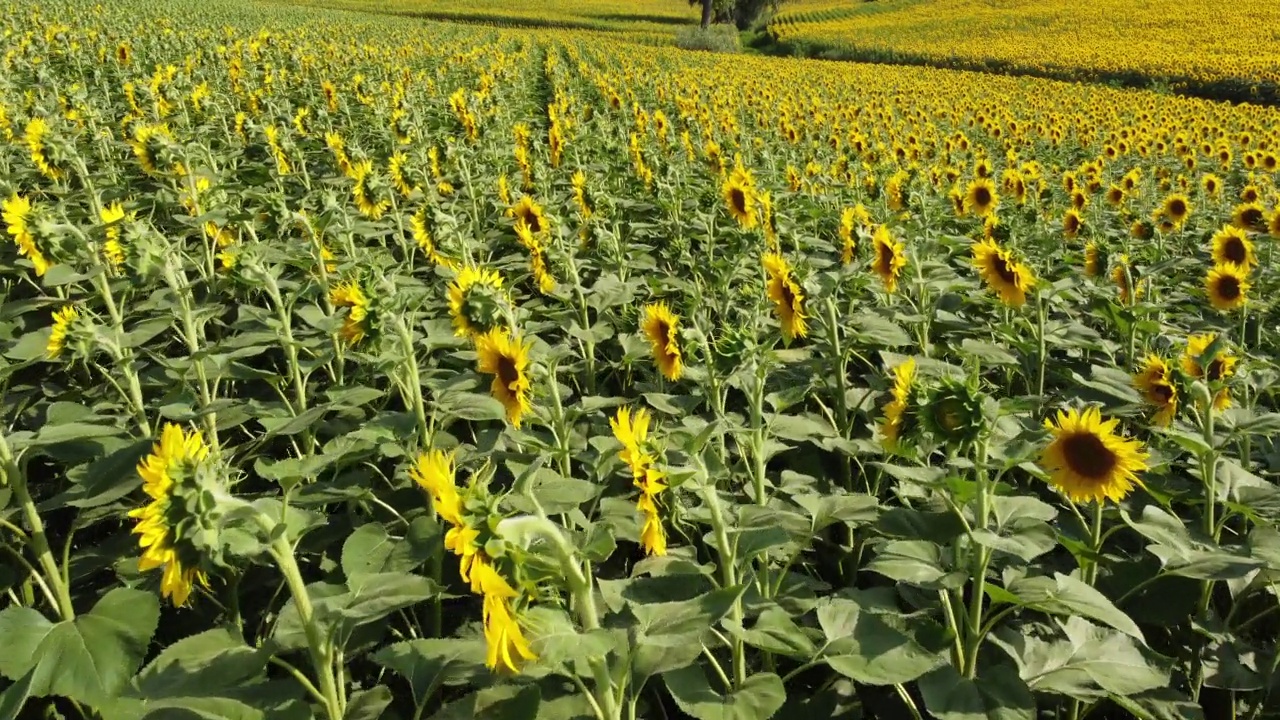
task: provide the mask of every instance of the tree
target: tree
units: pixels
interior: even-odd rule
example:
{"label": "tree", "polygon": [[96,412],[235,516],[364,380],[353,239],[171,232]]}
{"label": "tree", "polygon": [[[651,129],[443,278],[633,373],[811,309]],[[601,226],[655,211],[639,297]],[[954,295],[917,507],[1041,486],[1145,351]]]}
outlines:
{"label": "tree", "polygon": [[756,22],[766,10],[776,10],[783,0],[688,0],[690,5],[701,5],[701,27],[705,30],[713,22],[724,22],[733,21],[739,29],[746,29]]}

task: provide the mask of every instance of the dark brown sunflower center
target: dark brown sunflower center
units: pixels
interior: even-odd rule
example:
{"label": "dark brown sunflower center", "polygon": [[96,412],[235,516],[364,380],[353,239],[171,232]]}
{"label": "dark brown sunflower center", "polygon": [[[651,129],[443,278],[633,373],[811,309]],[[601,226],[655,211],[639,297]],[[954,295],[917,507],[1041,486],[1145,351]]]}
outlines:
{"label": "dark brown sunflower center", "polygon": [[1225,376],[1225,366],[1221,359],[1215,358],[1210,364],[1207,374],[1207,379],[1211,381],[1219,381]]}
{"label": "dark brown sunflower center", "polygon": [[986,186],[978,186],[974,192],[974,200],[977,207],[984,208],[991,203],[992,199],[991,192]]}
{"label": "dark brown sunflower center", "polygon": [[877,246],[877,259],[876,268],[877,272],[883,275],[887,275],[892,272],[893,250],[887,245],[881,244]]}
{"label": "dark brown sunflower center", "polygon": [[1117,466],[1118,458],[1103,442],[1096,434],[1089,432],[1078,432],[1064,438],[1062,450],[1065,462],[1069,469],[1088,479],[1100,482],[1108,477]]}
{"label": "dark brown sunflower center", "polygon": [[541,233],[542,225],[537,214],[531,211],[525,211],[523,214],[524,220],[534,234]]}
{"label": "dark brown sunflower center", "polygon": [[1231,237],[1224,243],[1223,250],[1224,257],[1230,261],[1237,264],[1243,264],[1247,258],[1246,249],[1243,242],[1239,238]]}
{"label": "dark brown sunflower center", "polygon": [[1217,285],[1217,290],[1220,297],[1226,300],[1235,300],[1239,298],[1241,294],[1240,280],[1230,276],[1225,276],[1220,279]]}
{"label": "dark brown sunflower center", "polygon": [[1263,214],[1261,210],[1257,208],[1247,208],[1240,214],[1241,220],[1243,225],[1249,228],[1254,228],[1259,226],[1262,222]]}
{"label": "dark brown sunflower center", "polygon": [[1068,232],[1074,232],[1078,230],[1080,225],[1080,221],[1078,217],[1074,215],[1068,215],[1063,223]]}
{"label": "dark brown sunflower center", "polygon": [[997,254],[992,260],[992,267],[1001,280],[1009,284],[1015,284],[1018,278],[1016,274],[1007,259]]}
{"label": "dark brown sunflower center", "polygon": [[784,281],[781,284],[781,295],[784,303],[787,308],[794,308],[796,304],[796,296],[791,283]]}
{"label": "dark brown sunflower center", "polygon": [[1187,210],[1187,206],[1185,202],[1180,199],[1175,199],[1169,203],[1168,210],[1171,217],[1175,218],[1179,218],[1186,214]]}
{"label": "dark brown sunflower center", "polygon": [[732,208],[736,213],[745,214],[746,210],[746,196],[743,190],[739,188],[732,188],[730,191],[730,203]]}
{"label": "dark brown sunflower center", "polygon": [[1172,386],[1161,378],[1153,383],[1148,391],[1150,399],[1155,403],[1159,405],[1166,405],[1172,401],[1174,397],[1174,391]]}
{"label": "dark brown sunflower center", "polygon": [[520,373],[513,359],[506,355],[501,355],[498,362],[497,370],[497,374],[504,387],[510,389],[520,378]]}

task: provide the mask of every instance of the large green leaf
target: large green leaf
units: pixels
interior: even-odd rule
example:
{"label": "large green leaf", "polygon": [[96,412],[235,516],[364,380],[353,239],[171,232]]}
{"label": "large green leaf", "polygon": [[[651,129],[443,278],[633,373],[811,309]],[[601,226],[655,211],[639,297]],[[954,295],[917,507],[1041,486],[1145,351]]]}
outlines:
{"label": "large green leaf", "polygon": [[893,540],[882,546],[873,560],[866,565],[866,570],[877,573],[896,581],[927,589],[957,588],[963,585],[968,576],[963,573],[950,571],[944,560],[941,546],[924,540]]}
{"label": "large green leaf", "polygon": [[1018,663],[1020,676],[1034,691],[1060,694],[1081,699],[1098,699],[1108,694],[1131,695],[1168,686],[1169,672],[1155,662],[1132,637],[1114,630],[1094,625],[1081,617],[1071,617],[1062,624],[1063,637],[1047,638],[1032,634],[1020,634],[1010,628],[1001,628],[993,638]]}
{"label": "large green leaf", "polygon": [[484,665],[486,649],[485,642],[478,638],[435,638],[411,640],[390,645],[374,653],[371,658],[374,662],[393,671],[408,680],[416,705],[422,705],[443,685],[483,678],[488,672]]}
{"label": "large green leaf", "polygon": [[900,613],[875,611],[853,600],[842,598],[830,598],[818,603],[817,617],[827,641],[823,657],[832,669],[858,682],[871,685],[885,685],[909,682],[938,667],[946,661],[947,635],[943,628],[930,620],[917,616],[906,617]]}
{"label": "large green leaf", "polygon": [[167,647],[134,678],[128,694],[142,698],[154,698],[215,695],[219,690],[237,687],[261,678],[270,656],[270,647],[252,648],[245,644],[235,631],[225,628],[209,630],[183,639]]}
{"label": "large green leaf", "polygon": [[1052,615],[1087,617],[1101,622],[1140,640],[1144,638],[1137,624],[1099,591],[1075,577],[1058,573],[1051,578],[1041,576],[1019,579],[1009,584],[1007,590],[1017,597],[1022,606]]}
{"label": "large green leaf", "polygon": [[963,677],[950,665],[945,665],[920,678],[919,687],[928,711],[939,720],[1034,720],[1036,708],[1034,696],[1016,670],[1007,666],[981,667],[977,680]]}
{"label": "large green leaf", "polygon": [[697,720],[768,720],[786,701],[786,692],[780,677],[771,673],[759,673],[751,675],[737,688],[720,692],[714,690],[702,668],[696,665],[664,673],[662,678],[673,699],[682,711]]}

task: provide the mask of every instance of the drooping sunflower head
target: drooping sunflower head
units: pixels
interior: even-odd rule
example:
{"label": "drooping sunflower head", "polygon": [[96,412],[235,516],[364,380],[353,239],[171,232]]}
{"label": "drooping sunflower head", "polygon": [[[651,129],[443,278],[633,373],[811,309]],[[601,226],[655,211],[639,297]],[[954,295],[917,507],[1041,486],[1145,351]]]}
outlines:
{"label": "drooping sunflower head", "polygon": [[580,212],[584,218],[589,218],[593,215],[594,209],[594,203],[587,187],[587,180],[584,172],[579,168],[572,177],[572,185],[574,193],[574,201]]}
{"label": "drooping sunflower head", "polygon": [[53,263],[40,248],[37,239],[40,214],[28,198],[15,194],[4,200],[0,208],[0,217],[6,224],[7,233],[12,236],[20,255],[32,262],[36,276],[43,276]]}
{"label": "drooping sunflower head", "polygon": [[1212,236],[1212,255],[1215,264],[1225,264],[1229,263],[1248,268],[1254,267],[1258,263],[1253,242],[1249,238],[1247,232],[1233,225],[1226,225]]}
{"label": "drooping sunflower head", "polygon": [[414,464],[409,470],[410,477],[430,495],[436,513],[453,526],[463,525],[462,514],[463,508],[455,476],[455,454],[434,449],[418,456]]}
{"label": "drooping sunflower head", "polygon": [[135,127],[134,134],[131,145],[137,159],[147,173],[154,176],[161,174],[173,165],[176,158],[170,146],[172,142],[171,135],[167,125],[158,124],[156,125],[139,125]]}
{"label": "drooping sunflower head", "polygon": [[[1210,382],[1222,382],[1233,375],[1239,359],[1225,343],[1219,343],[1217,333],[1210,332],[1190,335],[1187,339],[1187,344],[1181,359],[1182,370],[1191,378],[1206,380]],[[1214,350],[1210,356],[1210,349]]]}
{"label": "drooping sunflower head", "polygon": [[339,335],[347,344],[358,344],[370,331],[370,300],[357,280],[352,279],[341,282],[330,289],[329,302],[336,309],[345,310],[346,314]]}
{"label": "drooping sunflower head", "polygon": [[876,229],[873,235],[873,256],[871,268],[880,278],[887,292],[892,293],[896,291],[900,276],[907,263],[904,244],[894,238],[886,226],[880,225]]}
{"label": "drooping sunflower head", "polygon": [[614,436],[622,446],[618,456],[631,470],[634,478],[643,478],[646,468],[654,463],[654,458],[647,444],[651,416],[647,408],[641,408],[632,413],[631,408],[621,407],[609,421]]}
{"label": "drooping sunflower head", "polygon": [[1178,391],[1168,363],[1158,355],[1151,354],[1147,356],[1140,371],[1134,376],[1134,385],[1143,395],[1146,401],[1158,409],[1153,420],[1158,427],[1167,427],[1176,414],[1178,402]]}
{"label": "drooping sunflower head", "polygon": [[1206,292],[1212,306],[1219,311],[1228,311],[1243,307],[1246,303],[1247,293],[1251,286],[1248,280],[1248,271],[1246,267],[1232,263],[1215,264],[1208,273],[1205,280]]}
{"label": "drooping sunflower head", "polygon": [[523,416],[532,410],[531,395],[532,382],[529,373],[529,355],[532,345],[531,341],[523,342],[503,327],[495,327],[476,338],[477,368],[479,372],[493,375],[491,393],[505,408],[508,421],[516,428],[520,427]]}
{"label": "drooping sunflower head", "polygon": [[1013,258],[1012,253],[999,247],[994,240],[986,239],[973,245],[973,262],[985,284],[998,295],[1003,303],[1012,307],[1020,307],[1025,304],[1027,291],[1034,286],[1035,281],[1030,269]]}
{"label": "drooping sunflower head", "polygon": [[170,423],[165,425],[160,438],[148,456],[138,465],[137,470],[143,481],[143,490],[151,500],[147,505],[129,512],[129,516],[139,521],[132,532],[138,536],[143,553],[138,564],[141,572],[162,567],[161,592],[177,606],[185,605],[195,584],[207,585],[207,577],[203,569],[201,546],[194,542],[209,531],[203,495],[209,491],[203,479],[207,476],[209,448],[199,431],[185,432],[181,426]]}
{"label": "drooping sunflower head", "polygon": [[508,214],[517,224],[521,222],[525,223],[532,234],[539,237],[550,229],[544,210],[541,205],[529,195],[523,195],[517,203],[509,208]]}
{"label": "drooping sunflower head", "polygon": [[666,379],[673,381],[679,380],[684,370],[682,351],[679,340],[679,316],[672,312],[666,302],[658,302],[644,306],[641,328],[649,341],[654,358],[659,370]]}
{"label": "drooping sunflower head", "polygon": [[1130,236],[1135,239],[1142,240],[1149,240],[1155,235],[1155,226],[1151,221],[1144,219],[1135,219],[1130,226]]}
{"label": "drooping sunflower head", "polygon": [[883,407],[883,419],[879,427],[883,446],[888,450],[895,450],[900,447],[901,442],[914,423],[918,409],[913,401],[916,377],[916,363],[914,358],[908,358],[893,369],[893,383],[891,389],[891,400]]}
{"label": "drooping sunflower head", "polygon": [[722,194],[729,212],[738,222],[740,226],[747,229],[754,228],[758,221],[756,205],[757,201],[753,177],[749,171],[739,165],[729,175],[722,184]]}
{"label": "drooping sunflower head", "polygon": [[805,294],[799,283],[795,280],[789,262],[779,253],[772,252],[763,255],[762,262],[767,275],[766,286],[767,297],[773,302],[775,314],[780,324],[784,342],[788,344],[797,337],[807,337],[807,315],[805,309]]}
{"label": "drooping sunflower head", "polygon": [[969,184],[965,194],[964,204],[967,211],[978,216],[986,216],[995,211],[999,203],[999,198],[993,182],[985,176],[976,179]]}
{"label": "drooping sunflower head", "polygon": [[513,604],[520,596],[491,565],[485,564],[476,568],[475,572],[481,579],[474,584],[484,589],[483,596],[482,616],[487,648],[485,664],[491,671],[516,675],[526,663],[538,658],[532,650],[522,630],[519,613]]}
{"label": "drooping sunflower head", "polygon": [[475,337],[503,324],[508,315],[508,302],[503,286],[503,279],[496,270],[465,266],[448,287],[449,306],[456,335],[460,337]]}
{"label": "drooping sunflower head", "polygon": [[51,360],[59,357],[65,348],[74,323],[80,316],[74,306],[67,305],[53,313],[53,323],[46,347],[46,357]]}
{"label": "drooping sunflower head", "polygon": [[1118,420],[1104,420],[1096,406],[1083,410],[1071,409],[1058,412],[1055,421],[1046,420],[1045,425],[1052,435],[1052,440],[1042,452],[1038,463],[1050,474],[1050,482],[1073,502],[1119,502],[1135,488],[1143,485],[1137,474],[1147,469],[1148,456],[1139,441],[1125,437],[1117,432]]}
{"label": "drooping sunflower head", "polygon": [[1172,222],[1175,227],[1179,227],[1183,225],[1192,212],[1192,207],[1187,197],[1179,192],[1166,197],[1161,206],[1161,214]]}
{"label": "drooping sunflower head", "polygon": [[1121,254],[1116,260],[1112,268],[1112,281],[1116,286],[1122,303],[1131,304],[1140,299],[1143,293],[1143,287],[1137,268],[1131,264],[1127,255]]}

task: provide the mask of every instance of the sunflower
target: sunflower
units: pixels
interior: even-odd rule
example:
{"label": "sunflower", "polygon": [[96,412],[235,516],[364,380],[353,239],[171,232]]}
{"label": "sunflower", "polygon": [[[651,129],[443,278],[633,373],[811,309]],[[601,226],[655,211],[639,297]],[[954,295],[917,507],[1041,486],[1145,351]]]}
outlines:
{"label": "sunflower", "polygon": [[549,224],[542,206],[529,195],[523,195],[517,203],[509,208],[507,212],[508,216],[513,218],[517,225],[521,222],[525,223],[532,234],[538,236],[549,230]]}
{"label": "sunflower", "polygon": [[46,357],[51,360],[60,356],[66,345],[67,336],[71,325],[79,316],[78,312],[72,305],[67,305],[53,313],[53,323],[46,347]]}
{"label": "sunflower", "polygon": [[[1181,360],[1181,365],[1184,372],[1193,379],[1200,379],[1215,383],[1224,381],[1233,375],[1239,359],[1226,347],[1221,348],[1209,363],[1207,369],[1201,365],[1201,358],[1217,339],[1217,334],[1211,332],[1189,336]],[[1214,409],[1220,411],[1227,409],[1230,405],[1230,394],[1228,388],[1223,388],[1214,396]]]}
{"label": "sunflower", "polygon": [[1020,307],[1026,303],[1026,291],[1035,285],[1035,281],[1030,269],[1026,266],[1014,260],[1011,253],[1000,248],[994,240],[985,239],[972,247],[972,262],[989,288],[999,296],[1002,302],[1012,307]]}
{"label": "sunflower", "polygon": [[1255,202],[1241,204],[1233,209],[1232,218],[1232,224],[1242,230],[1257,232],[1265,232],[1267,228],[1266,215],[1262,206]]}
{"label": "sunflower", "polygon": [[1085,270],[1086,276],[1093,278],[1099,277],[1104,272],[1106,259],[1104,252],[1093,242],[1088,242],[1085,248]]}
{"label": "sunflower", "polygon": [[891,391],[892,399],[883,409],[884,417],[880,427],[884,447],[889,450],[896,447],[904,431],[907,414],[910,409],[910,401],[916,375],[916,364],[914,358],[909,358],[894,369],[894,383]]}
{"label": "sunflower", "polygon": [[907,263],[904,244],[894,239],[885,225],[879,225],[873,235],[874,256],[870,267],[881,279],[887,292],[892,293],[896,291],[899,278]]}
{"label": "sunflower", "polygon": [[28,258],[33,264],[37,276],[43,276],[52,264],[37,247],[34,235],[31,230],[31,216],[33,209],[30,200],[15,194],[0,205],[0,216],[6,224],[8,234],[12,235],[20,255]]}
{"label": "sunflower", "polygon": [[126,213],[118,201],[100,210],[100,219],[107,226],[105,232],[106,237],[102,250],[103,256],[114,271],[120,269],[124,262],[124,249],[121,242],[121,229],[118,223],[125,218]]}
{"label": "sunflower", "polygon": [[518,673],[522,665],[537,658],[524,636],[511,602],[519,595],[504,578],[488,563],[475,569],[479,579],[476,585],[482,590],[483,598],[482,612],[484,631],[487,646],[486,665],[490,670],[503,672]]}
{"label": "sunflower", "polygon": [[761,260],[768,277],[766,285],[767,296],[774,304],[775,313],[780,323],[784,341],[789,344],[795,337],[807,337],[807,317],[804,306],[805,295],[800,285],[795,281],[790,267],[785,258],[779,253],[767,253]]}
{"label": "sunflower", "polygon": [[979,177],[971,182],[965,191],[964,204],[966,211],[978,216],[985,216],[995,211],[999,204],[999,198],[994,183],[986,177]]}
{"label": "sunflower", "polygon": [[1160,213],[1163,217],[1167,218],[1176,227],[1183,225],[1192,212],[1192,207],[1187,197],[1181,194],[1172,194],[1165,198],[1161,206]]}
{"label": "sunflower", "polygon": [[433,449],[426,453],[419,454],[413,466],[409,470],[409,476],[430,495],[436,513],[452,526],[460,526],[464,524],[462,516],[463,506],[455,478],[455,454]]}
{"label": "sunflower", "polygon": [[739,223],[741,227],[748,229],[754,228],[757,224],[756,201],[756,192],[754,186],[754,180],[751,173],[739,164],[729,175],[722,185],[722,194],[729,212]]}
{"label": "sunflower", "polygon": [[1277,208],[1270,216],[1268,223],[1268,231],[1272,238],[1280,238],[1280,208]]}
{"label": "sunflower", "polygon": [[574,195],[574,201],[584,219],[590,219],[593,214],[592,201],[586,185],[586,177],[583,171],[579,168],[574,174],[571,179]]}
{"label": "sunflower", "polygon": [[1212,236],[1212,255],[1215,264],[1236,264],[1246,269],[1255,267],[1258,263],[1253,242],[1249,238],[1246,232],[1232,225],[1226,225]]}
{"label": "sunflower", "polygon": [[852,262],[856,246],[857,239],[856,234],[857,220],[855,209],[851,207],[842,211],[839,229],[839,236],[841,240],[841,263],[847,265]]}
{"label": "sunflower", "polygon": [[43,118],[34,117],[27,124],[24,131],[24,139],[28,147],[32,161],[37,167],[41,173],[51,180],[59,180],[65,176],[66,172],[49,160],[46,152],[44,137],[48,132],[49,128],[47,123]]}
{"label": "sunflower", "polygon": [[360,213],[371,220],[378,220],[391,208],[391,199],[379,192],[375,184],[371,186],[370,181],[376,177],[372,172],[372,161],[365,160],[353,164],[352,177],[354,181],[352,189],[353,199]]}
{"label": "sunflower", "polygon": [[329,301],[335,308],[347,308],[347,314],[339,334],[342,339],[349,344],[356,344],[364,338],[368,330],[367,318],[370,302],[360,286],[355,280],[349,280],[340,283],[330,290]]}
{"label": "sunflower", "polygon": [[632,416],[631,409],[623,407],[619,408],[610,422],[611,429],[616,439],[623,445],[618,457],[631,469],[634,478],[638,479],[644,477],[645,469],[654,463],[653,457],[647,452],[646,447],[651,416],[647,409],[641,407]]}
{"label": "sunflower", "polygon": [[1065,211],[1062,222],[1064,235],[1069,239],[1075,238],[1080,234],[1084,227],[1084,222],[1078,211],[1073,208]]}
{"label": "sunflower", "polygon": [[[1131,266],[1127,255],[1121,254],[1112,268],[1112,280],[1117,287],[1121,302],[1125,304],[1131,304],[1143,295],[1143,291],[1136,268]],[[1136,292],[1130,285],[1136,285]]]}
{"label": "sunflower", "polygon": [[1206,276],[1205,285],[1210,302],[1215,309],[1223,311],[1230,311],[1245,305],[1247,293],[1251,286],[1248,280],[1248,268],[1233,263],[1215,264]]}
{"label": "sunflower", "polygon": [[148,505],[129,512],[129,516],[139,521],[132,533],[139,535],[139,545],[143,551],[139,563],[140,572],[162,567],[161,593],[177,606],[184,606],[195,583],[207,586],[207,577],[199,567],[198,553],[178,538],[174,531],[184,509],[180,503],[172,502],[175,489],[190,480],[197,466],[208,457],[209,449],[199,431],[186,432],[178,425],[169,423],[164,426],[159,442],[154,445],[151,453],[136,468],[143,481],[143,490],[152,499]]}
{"label": "sunflower", "polygon": [[1081,412],[1075,409],[1057,412],[1056,422],[1045,420],[1045,426],[1053,434],[1053,440],[1042,452],[1038,463],[1050,473],[1050,482],[1073,502],[1088,502],[1121,501],[1135,486],[1143,487],[1137,473],[1147,469],[1148,454],[1144,451],[1140,442],[1116,433],[1118,419],[1103,421],[1098,408],[1090,407]]}
{"label": "sunflower", "polygon": [[683,373],[682,352],[679,343],[679,316],[674,314],[664,301],[644,306],[641,329],[649,340],[654,358],[659,370],[663,376],[672,381],[679,380]]}
{"label": "sunflower", "polygon": [[1142,370],[1134,377],[1134,384],[1148,402],[1158,409],[1153,420],[1158,427],[1168,427],[1176,414],[1178,402],[1178,392],[1173,382],[1169,365],[1164,359],[1156,355],[1148,355],[1144,362]]}
{"label": "sunflower", "polygon": [[458,270],[458,262],[439,253],[429,229],[428,220],[429,207],[424,205],[410,217],[411,234],[419,248],[426,254],[429,261],[438,266],[442,266],[452,270]]}
{"label": "sunflower", "polygon": [[529,353],[533,342],[521,342],[519,338],[513,337],[506,328],[495,327],[476,338],[476,350],[478,357],[478,372],[492,374],[491,395],[505,406],[507,418],[515,428],[520,428],[522,417],[533,409],[530,400],[531,381],[529,375]]}
{"label": "sunflower", "polygon": [[500,274],[495,270],[466,266],[458,274],[448,288],[449,306],[456,337],[472,337],[485,333],[503,321],[503,280]]}
{"label": "sunflower", "polygon": [[1206,174],[1201,179],[1201,187],[1205,194],[1212,198],[1217,198],[1221,194],[1222,186],[1222,181],[1216,175],[1210,174]]}
{"label": "sunflower", "polygon": [[388,171],[393,187],[404,197],[408,198],[416,188],[409,178],[405,171],[405,166],[408,161],[406,155],[402,152],[396,151],[388,160]]}

